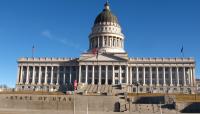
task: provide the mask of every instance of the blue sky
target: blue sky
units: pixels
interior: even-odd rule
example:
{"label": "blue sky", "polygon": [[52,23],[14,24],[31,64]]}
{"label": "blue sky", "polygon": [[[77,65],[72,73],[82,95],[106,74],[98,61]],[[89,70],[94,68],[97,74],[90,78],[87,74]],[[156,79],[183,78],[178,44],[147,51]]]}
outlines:
{"label": "blue sky", "polygon": [[[35,57],[79,57],[80,53],[86,51],[88,48],[88,36],[96,16],[102,11],[105,0],[0,0],[0,50],[1,54],[0,61],[0,84],[6,84],[12,87],[15,86],[17,71],[17,58],[24,57],[30,57],[33,43],[35,47]],[[196,61],[197,70],[196,74],[200,77],[200,19],[200,0],[110,0],[111,10],[117,16],[122,27],[123,33],[126,35],[125,48],[129,55],[129,57],[182,57],[180,50],[183,44],[185,57],[194,57]]]}

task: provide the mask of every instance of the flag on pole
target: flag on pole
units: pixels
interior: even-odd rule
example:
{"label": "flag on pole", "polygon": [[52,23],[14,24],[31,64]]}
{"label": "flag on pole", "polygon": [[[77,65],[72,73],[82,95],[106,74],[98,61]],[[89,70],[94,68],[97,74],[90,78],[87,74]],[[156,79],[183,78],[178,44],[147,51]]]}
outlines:
{"label": "flag on pole", "polygon": [[95,48],[92,49],[92,53],[97,57],[95,58],[98,58],[99,50],[98,51],[98,46],[96,44]]}
{"label": "flag on pole", "polygon": [[184,49],[182,44],[181,53],[183,53],[183,49]]}
{"label": "flag on pole", "polygon": [[93,48],[92,51],[92,52],[95,56],[97,52],[97,48]]}
{"label": "flag on pole", "polygon": [[184,57],[184,49],[183,44],[181,50],[182,57]]}
{"label": "flag on pole", "polygon": [[35,47],[33,44],[32,49],[32,57],[34,57]]}

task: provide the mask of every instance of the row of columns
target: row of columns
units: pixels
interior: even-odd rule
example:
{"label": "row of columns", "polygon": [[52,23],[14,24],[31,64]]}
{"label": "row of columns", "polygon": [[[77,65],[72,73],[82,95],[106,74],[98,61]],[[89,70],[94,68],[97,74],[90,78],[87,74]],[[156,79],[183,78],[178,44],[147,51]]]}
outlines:
{"label": "row of columns", "polygon": [[[25,84],[30,84],[29,82],[30,78],[30,66],[23,66],[18,66],[18,73],[17,80],[17,84],[23,84],[24,82],[25,77],[24,70],[25,70],[24,67],[27,67]],[[133,84],[133,68],[136,68],[136,82],[139,82],[139,68],[141,68],[141,67],[131,67],[125,66],[125,70],[123,72],[125,72],[125,83],[128,84]],[[112,84],[115,85],[115,78],[116,80],[115,74],[117,71],[118,75],[117,79],[119,82],[119,84],[123,84],[122,83],[122,66],[118,66],[117,65],[118,69],[116,72],[115,67],[113,64],[112,69]],[[150,85],[153,85],[152,70],[153,67],[147,67],[150,69],[149,70],[149,79],[146,78],[146,67],[142,67],[142,73],[143,75],[142,79],[143,81],[142,85],[146,85],[146,80],[150,80]],[[82,67],[80,64],[79,69],[79,83],[84,83],[88,84],[88,65],[85,65],[85,82],[81,82],[82,74]],[[191,84],[192,86],[195,82],[195,70],[194,68],[190,68],[188,78],[190,86]],[[182,68],[180,67],[176,67],[176,73],[175,78],[177,83],[176,86],[179,86],[180,84],[180,77],[179,68]],[[102,67],[100,64],[98,67],[98,83],[101,84],[102,78]],[[162,67],[162,71],[163,81],[162,85],[165,86],[166,84],[166,67]],[[37,66],[37,67],[39,67],[38,75],[39,73],[37,84],[41,84],[42,76],[42,66]],[[31,66],[33,69],[32,76],[32,80],[31,84],[36,84],[35,83],[36,71],[36,66],[32,66]],[[160,85],[159,78],[159,67],[155,67],[153,68],[156,68],[156,85],[158,86]],[[173,86],[173,81],[172,67],[167,67],[169,68],[170,86]],[[50,84],[53,84],[54,76],[54,67],[56,66],[51,66]],[[108,65],[102,65],[105,66],[105,84],[108,84]],[[186,86],[186,67],[182,67],[183,71],[183,85]],[[44,80],[44,84],[47,84],[48,78],[48,73],[47,75],[48,69],[47,65],[46,67],[45,65],[45,73]],[[95,80],[95,66],[92,66],[92,84],[94,84]],[[60,71],[58,66],[57,69],[56,84],[59,84]],[[63,74],[63,82],[65,85],[66,81],[66,67],[64,67]],[[70,68],[69,72],[70,82],[71,84],[72,74],[72,67],[68,67]]]}
{"label": "row of columns", "polygon": [[[102,84],[102,66],[105,66],[105,84],[108,84],[108,69],[109,65],[98,65],[98,84]],[[113,64],[112,69],[112,76],[109,77],[112,77],[112,84],[115,85],[115,73],[118,72],[118,77],[119,83],[122,83],[122,66],[118,66],[119,70],[117,71],[116,72],[115,67]],[[84,83],[88,84],[88,65],[85,65],[84,64],[85,68],[85,73],[84,77],[85,75],[84,79],[85,77],[85,82],[82,82],[83,75],[82,73],[83,69],[82,68],[83,64],[82,66],[81,64],[79,67],[79,83]],[[91,84],[95,84],[95,67],[93,64],[92,69],[92,80]],[[125,83],[128,84],[128,75],[129,77],[128,70],[128,66],[126,66],[124,71],[125,73]]]}
{"label": "row of columns", "polygon": [[[194,76],[195,70],[194,68],[190,68],[189,77],[188,75],[189,84],[192,85],[195,83],[195,79]],[[176,67],[176,77],[177,85],[175,86],[180,86],[180,77],[179,68],[181,67]],[[146,68],[148,67],[142,67],[143,81],[142,85],[146,85]],[[163,77],[163,84],[161,85],[166,86],[166,67],[162,67]],[[172,75],[173,77],[172,67],[169,67],[170,84],[170,86],[173,86],[173,80],[174,82]],[[160,85],[159,80],[159,67],[156,67],[156,86],[159,86]],[[182,67],[183,69],[183,86],[184,86],[188,85],[186,83],[186,67]],[[153,85],[152,71],[152,67],[149,67],[149,72],[150,76],[149,74],[150,78],[149,76],[150,82],[150,86]],[[139,67],[136,67],[136,82],[139,82]],[[130,84],[132,84],[133,78],[132,67],[130,67]]]}
{"label": "row of columns", "polygon": [[[37,81],[39,85],[42,84],[42,68],[43,66],[22,66],[18,66],[17,80],[17,84],[24,84],[24,79],[26,79],[25,82],[25,84],[32,84],[36,84],[36,67],[39,67],[38,76],[38,81]],[[59,84],[60,72],[59,66],[49,66],[51,67],[50,74],[50,84],[53,85],[54,83],[53,84],[54,76],[54,67],[57,67],[56,75],[57,73],[56,80],[56,85],[58,85]],[[45,69],[44,84],[49,84],[47,83],[48,81],[48,66],[45,66],[44,65]],[[72,66],[70,66],[69,69],[69,83],[72,83]],[[63,72],[63,84],[66,84],[66,67],[64,67]],[[30,75],[31,77],[30,71],[30,67],[32,67],[33,68],[32,73],[32,82],[30,83]],[[24,67],[26,67],[26,75],[24,74],[25,70]]]}
{"label": "row of columns", "polygon": [[[146,67],[142,67],[142,74],[143,74],[142,81],[141,85],[146,85],[146,80],[150,80],[150,84],[148,85],[152,86],[153,84],[153,73],[152,68],[156,68],[156,86],[162,85],[164,86],[168,85],[166,83],[166,68],[169,68],[169,74],[170,82],[170,86],[176,86],[180,86],[180,75],[179,68],[182,68],[183,70],[183,84],[181,85],[185,86],[187,85],[186,82],[186,67],[175,67],[176,69],[176,75],[173,75],[172,68],[173,67],[162,67],[162,81],[164,82],[160,83],[159,74],[160,73],[159,70],[160,67],[148,67],[149,68],[149,79],[146,78]],[[133,67],[130,67],[126,66],[125,69],[125,83],[128,84],[133,84]],[[79,67],[79,83],[84,83],[88,84],[88,65],[85,65],[85,82],[82,82],[82,73],[81,71],[83,70],[81,64]],[[195,83],[195,79],[194,76],[195,70],[194,68],[190,68],[189,74],[188,76],[189,84],[192,85]],[[122,84],[122,66],[118,66],[119,68],[119,77],[118,75],[119,84]],[[102,75],[101,74],[101,65],[99,65],[98,68],[98,79],[99,79],[98,83],[101,84]],[[112,84],[115,85],[115,67],[113,64],[112,69]],[[105,66],[105,84],[108,84],[108,66]],[[136,66],[136,82],[139,82],[139,68],[141,68]],[[94,73],[95,75],[94,67],[96,66],[92,66],[92,84],[94,84]],[[173,81],[175,81],[177,82],[176,85],[173,84]],[[177,77],[172,77],[175,76]]]}
{"label": "row of columns", "polygon": [[90,39],[90,50],[92,48],[96,48],[97,45],[98,49],[100,47],[116,47],[123,48],[124,46],[123,47],[123,42],[124,42],[122,38],[110,36],[97,36],[99,37],[94,37]]}

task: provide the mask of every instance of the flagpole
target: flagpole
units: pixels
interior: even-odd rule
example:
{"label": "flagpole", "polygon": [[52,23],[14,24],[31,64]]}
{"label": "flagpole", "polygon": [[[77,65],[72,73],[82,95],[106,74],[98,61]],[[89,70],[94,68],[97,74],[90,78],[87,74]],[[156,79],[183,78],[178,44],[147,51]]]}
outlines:
{"label": "flagpole", "polygon": [[32,49],[32,58],[34,58],[34,48],[35,48],[33,44]]}
{"label": "flagpole", "polygon": [[182,58],[184,58],[184,49],[183,44],[181,50]]}

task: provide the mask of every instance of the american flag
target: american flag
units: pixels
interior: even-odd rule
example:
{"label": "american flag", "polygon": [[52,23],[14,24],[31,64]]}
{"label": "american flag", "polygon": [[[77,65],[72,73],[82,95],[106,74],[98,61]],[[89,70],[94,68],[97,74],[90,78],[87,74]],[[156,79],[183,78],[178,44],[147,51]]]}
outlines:
{"label": "american flag", "polygon": [[98,48],[93,48],[92,53],[97,56],[95,57],[98,58],[99,51]]}
{"label": "american flag", "polygon": [[34,57],[35,47],[33,44],[32,49],[32,57]]}

